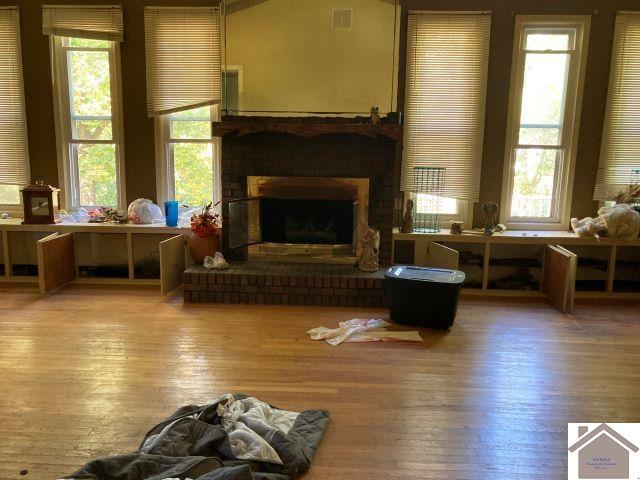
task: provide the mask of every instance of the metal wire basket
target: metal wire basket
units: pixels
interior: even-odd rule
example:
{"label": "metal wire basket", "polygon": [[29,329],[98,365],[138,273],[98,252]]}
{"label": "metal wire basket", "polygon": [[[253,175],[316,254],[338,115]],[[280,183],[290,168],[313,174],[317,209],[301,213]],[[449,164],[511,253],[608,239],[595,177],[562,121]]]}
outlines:
{"label": "metal wire basket", "polygon": [[414,167],[414,189],[411,193],[414,205],[413,209],[414,231],[422,233],[438,233],[440,228],[440,213],[442,210],[442,204],[444,189],[445,169],[434,167]]}

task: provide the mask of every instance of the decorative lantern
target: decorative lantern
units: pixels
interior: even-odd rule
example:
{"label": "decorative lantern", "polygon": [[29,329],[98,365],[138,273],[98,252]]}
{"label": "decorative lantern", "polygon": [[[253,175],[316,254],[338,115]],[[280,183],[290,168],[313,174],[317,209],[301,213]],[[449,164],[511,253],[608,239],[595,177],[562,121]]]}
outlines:
{"label": "decorative lantern", "polygon": [[55,223],[55,217],[58,213],[59,207],[59,189],[48,185],[44,185],[43,181],[36,181],[35,185],[31,185],[21,189],[22,197],[24,208],[24,217],[23,224],[51,224]]}

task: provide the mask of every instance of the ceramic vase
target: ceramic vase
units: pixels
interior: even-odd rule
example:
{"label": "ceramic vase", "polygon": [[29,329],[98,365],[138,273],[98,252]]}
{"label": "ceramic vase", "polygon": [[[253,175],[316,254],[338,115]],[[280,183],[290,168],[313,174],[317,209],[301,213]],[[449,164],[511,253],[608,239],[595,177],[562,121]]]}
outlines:
{"label": "ceramic vase", "polygon": [[202,264],[206,256],[213,256],[216,252],[220,250],[220,238],[217,233],[213,233],[203,236],[190,232],[190,233],[187,239],[187,244],[189,248],[190,254],[194,262],[198,264]]}

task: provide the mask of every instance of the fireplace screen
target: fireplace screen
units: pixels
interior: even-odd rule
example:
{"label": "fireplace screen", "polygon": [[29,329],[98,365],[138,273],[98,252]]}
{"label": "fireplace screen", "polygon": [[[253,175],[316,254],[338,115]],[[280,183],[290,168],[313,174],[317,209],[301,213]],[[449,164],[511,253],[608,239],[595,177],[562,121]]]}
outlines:
{"label": "fireplace screen", "polygon": [[323,262],[351,263],[357,259],[359,241],[368,225],[368,202],[369,180],[361,178],[247,176],[247,197],[223,200],[223,216],[225,220],[223,231],[223,243],[224,251],[240,258],[246,257],[273,260],[302,259]]}
{"label": "fireplace screen", "polygon": [[304,244],[351,245],[354,239],[354,202],[346,200],[316,200],[294,199],[264,198],[260,201],[260,226],[263,242],[277,243]]}

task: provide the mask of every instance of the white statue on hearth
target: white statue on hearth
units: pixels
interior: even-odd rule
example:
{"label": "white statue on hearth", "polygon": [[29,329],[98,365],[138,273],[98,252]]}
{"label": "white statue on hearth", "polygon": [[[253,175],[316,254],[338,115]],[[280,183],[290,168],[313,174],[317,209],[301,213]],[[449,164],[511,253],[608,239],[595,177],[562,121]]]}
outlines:
{"label": "white statue on hearth", "polygon": [[379,256],[380,236],[380,232],[375,228],[368,226],[361,242],[361,252],[359,260],[359,269],[368,272],[373,272],[379,270]]}

